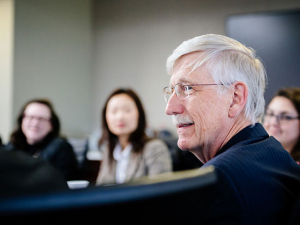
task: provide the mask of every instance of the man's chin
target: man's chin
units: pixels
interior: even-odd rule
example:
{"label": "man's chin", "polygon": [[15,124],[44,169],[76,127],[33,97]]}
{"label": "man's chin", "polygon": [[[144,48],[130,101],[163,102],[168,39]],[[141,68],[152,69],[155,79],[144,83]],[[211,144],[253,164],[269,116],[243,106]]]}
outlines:
{"label": "man's chin", "polygon": [[188,142],[185,140],[183,140],[179,139],[177,143],[178,147],[183,151],[189,151],[189,149]]}

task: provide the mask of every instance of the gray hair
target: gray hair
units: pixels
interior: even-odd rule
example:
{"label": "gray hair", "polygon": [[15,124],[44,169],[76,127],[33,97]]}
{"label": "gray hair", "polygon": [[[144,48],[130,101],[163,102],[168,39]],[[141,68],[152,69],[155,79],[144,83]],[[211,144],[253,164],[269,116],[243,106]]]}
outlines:
{"label": "gray hair", "polygon": [[174,65],[179,58],[187,54],[195,52],[204,52],[196,60],[190,63],[187,67],[193,66],[191,73],[193,71],[205,63],[216,83],[224,84],[223,86],[219,86],[219,92],[220,94],[227,88],[234,82],[241,81],[247,85],[249,93],[248,94],[248,99],[245,108],[245,116],[252,121],[252,124],[262,120],[265,104],[264,93],[266,82],[266,73],[263,65],[259,59],[257,58],[254,50],[245,46],[239,42],[231,38],[225,36],[212,34],[208,34],[202,36],[196,37],[189,40],[185,41],[174,50],[171,56],[168,57],[166,65],[167,72],[170,76],[172,74]]}

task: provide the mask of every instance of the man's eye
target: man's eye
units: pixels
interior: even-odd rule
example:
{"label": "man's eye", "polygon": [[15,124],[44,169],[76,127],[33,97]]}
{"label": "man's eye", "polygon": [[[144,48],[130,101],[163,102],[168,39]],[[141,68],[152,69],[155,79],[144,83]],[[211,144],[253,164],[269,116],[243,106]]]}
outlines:
{"label": "man's eye", "polygon": [[186,85],[184,89],[186,90],[184,91],[188,91],[194,89],[190,86]]}

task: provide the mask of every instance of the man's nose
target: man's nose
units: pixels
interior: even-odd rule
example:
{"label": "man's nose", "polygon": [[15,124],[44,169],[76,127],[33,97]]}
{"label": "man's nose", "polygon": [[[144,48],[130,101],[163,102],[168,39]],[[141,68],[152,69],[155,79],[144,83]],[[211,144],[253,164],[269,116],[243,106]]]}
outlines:
{"label": "man's nose", "polygon": [[182,100],[180,100],[176,95],[174,91],[173,93],[170,97],[168,101],[166,106],[165,113],[168,115],[173,115],[180,114],[184,112],[184,108],[182,104]]}

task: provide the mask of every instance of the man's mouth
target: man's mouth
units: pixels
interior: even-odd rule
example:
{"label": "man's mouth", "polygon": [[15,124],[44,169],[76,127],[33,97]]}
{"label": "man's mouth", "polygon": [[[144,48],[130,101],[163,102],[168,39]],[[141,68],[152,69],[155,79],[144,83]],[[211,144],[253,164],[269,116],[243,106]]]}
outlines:
{"label": "man's mouth", "polygon": [[179,123],[178,128],[189,127],[187,126],[191,126],[195,123],[188,123],[184,124],[180,124]]}
{"label": "man's mouth", "polygon": [[192,119],[188,116],[184,116],[179,114],[175,115],[172,116],[174,117],[172,117],[174,125],[178,128],[182,128],[187,127],[194,125],[194,123]]}

